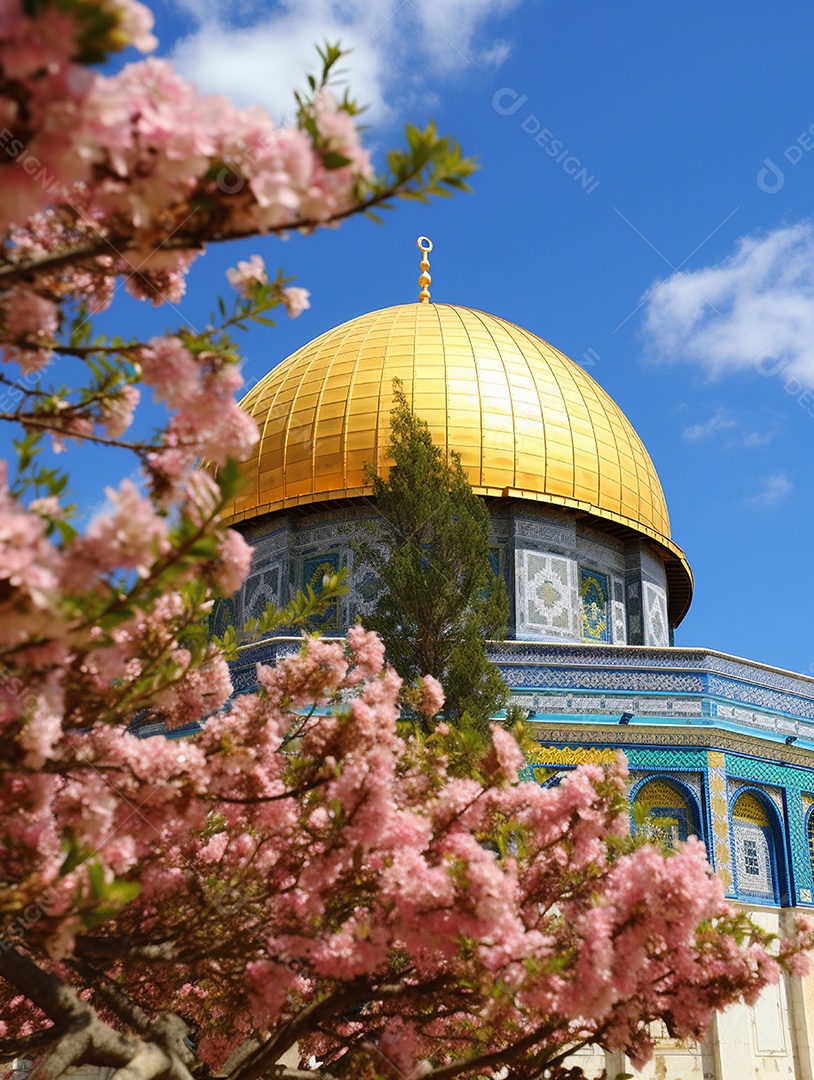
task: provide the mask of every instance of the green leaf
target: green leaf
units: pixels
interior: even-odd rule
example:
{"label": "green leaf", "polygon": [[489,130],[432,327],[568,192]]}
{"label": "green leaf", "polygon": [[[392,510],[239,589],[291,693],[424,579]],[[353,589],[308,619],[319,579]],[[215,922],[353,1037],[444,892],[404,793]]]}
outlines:
{"label": "green leaf", "polygon": [[350,164],[352,160],[334,151],[330,151],[322,155],[322,160],[323,164],[327,169],[332,170],[340,168]]}

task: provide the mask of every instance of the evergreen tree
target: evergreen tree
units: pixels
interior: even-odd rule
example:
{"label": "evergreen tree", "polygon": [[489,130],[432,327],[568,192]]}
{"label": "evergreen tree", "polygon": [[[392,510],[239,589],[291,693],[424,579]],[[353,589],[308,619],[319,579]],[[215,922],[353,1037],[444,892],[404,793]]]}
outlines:
{"label": "evergreen tree", "polygon": [[366,625],[382,636],[390,662],[408,682],[430,673],[443,684],[446,696],[444,716],[458,724],[467,719],[485,731],[489,716],[504,705],[508,692],[499,671],[487,658],[486,640],[504,638],[508,619],[508,601],[504,582],[494,573],[489,560],[489,513],[483,501],[472,490],[458,454],[451,452],[448,458],[434,443],[427,423],[415,415],[398,380],[394,380],[395,403],[391,413],[390,471],[386,480],[369,467],[368,474],[381,518],[382,551],[365,544],[362,551],[378,571],[383,590]]}

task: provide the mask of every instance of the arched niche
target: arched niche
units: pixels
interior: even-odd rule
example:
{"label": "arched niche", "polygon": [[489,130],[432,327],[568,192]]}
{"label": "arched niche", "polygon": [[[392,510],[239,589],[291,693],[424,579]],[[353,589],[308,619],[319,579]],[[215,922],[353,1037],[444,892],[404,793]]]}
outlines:
{"label": "arched niche", "polygon": [[647,813],[645,824],[636,827],[669,847],[686,840],[690,835],[701,836],[700,811],[695,795],[688,786],[673,777],[656,776],[644,778],[634,785],[631,794],[632,805]]}
{"label": "arched niche", "polygon": [[737,894],[739,899],[771,904],[788,903],[788,893],[783,855],[783,828],[777,809],[765,793],[755,788],[741,788],[734,794],[730,806],[730,824]]}

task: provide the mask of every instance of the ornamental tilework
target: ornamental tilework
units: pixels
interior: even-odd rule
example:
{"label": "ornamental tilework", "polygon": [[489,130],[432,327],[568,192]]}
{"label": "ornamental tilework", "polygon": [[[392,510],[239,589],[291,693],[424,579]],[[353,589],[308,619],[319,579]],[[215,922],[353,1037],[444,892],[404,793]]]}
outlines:
{"label": "ornamental tilework", "polygon": [[577,533],[577,554],[580,562],[589,563],[597,569],[611,569],[623,572],[625,563],[622,545],[599,541],[599,534],[592,534],[591,540]]}
{"label": "ornamental tilework", "polygon": [[378,576],[370,567],[362,566],[360,572],[354,576],[352,588],[353,602],[352,606],[357,613],[362,616],[370,614],[373,610],[376,602],[381,591]]}
{"label": "ornamental tilework", "polygon": [[[735,798],[732,814],[734,819],[747,821],[762,827],[769,827],[769,820],[764,807],[756,796],[749,790],[744,790],[742,794]],[[741,785],[729,784],[734,793],[738,791]]]}
{"label": "ornamental tilework", "polygon": [[643,575],[649,580],[663,588],[666,584],[666,580],[664,568],[661,562],[653,556],[643,543],[639,548],[640,562]]}
{"label": "ornamental tilework", "polygon": [[518,629],[533,630],[552,635],[567,637],[576,637],[575,601],[576,589],[576,565],[572,560],[552,555],[546,555],[533,551],[522,551],[521,555],[523,571],[518,581],[518,606],[521,612],[521,625]]}
{"label": "ornamental tilework", "polygon": [[600,748],[588,746],[567,746],[563,747],[547,746],[540,746],[536,753],[537,759],[542,766],[563,765],[574,766],[587,763],[612,764],[616,757],[616,751],[611,748]]}
{"label": "ornamental tilework", "polygon": [[611,713],[634,712],[634,698],[630,696],[599,694],[576,694],[565,691],[559,692],[525,694],[516,692],[511,694],[511,702],[523,708],[530,709],[542,714],[551,713],[595,713],[600,714]]}
{"label": "ornamental tilework", "polygon": [[[756,748],[754,737],[710,728],[699,729],[694,727],[661,729],[652,727],[642,730],[635,726],[610,728],[606,725],[579,725],[579,739],[598,745],[613,745],[624,751],[629,758],[644,752],[643,759],[636,758],[638,768],[671,767],[669,762],[678,760],[678,755],[698,753],[705,763],[707,750],[754,756]],[[811,785],[811,754],[773,743],[760,744],[760,756],[777,763],[778,769],[788,772],[787,765],[794,765],[806,770],[806,787]],[[541,722],[536,722],[541,737],[547,741],[568,743],[574,741],[575,726]],[[654,755],[655,765],[645,764],[651,751]]]}
{"label": "ornamental tilework", "polygon": [[282,569],[279,563],[260,568],[249,576],[244,586],[244,615],[246,619],[259,617],[265,610],[268,604],[280,605],[282,600],[280,586]]}
{"label": "ornamental tilework", "polygon": [[[729,657],[708,650],[665,647],[615,647],[611,650],[576,644],[507,641],[491,648],[495,661],[511,660],[541,664],[566,664],[582,667],[605,665],[627,669],[668,669],[674,672],[691,671],[711,675],[721,675],[746,684],[750,689],[759,687],[787,692],[797,700],[814,704],[814,678],[768,668],[760,664]],[[769,707],[778,707],[775,701]],[[797,712],[794,708],[785,712]]]}
{"label": "ornamental tilework", "polygon": [[624,584],[621,579],[614,577],[612,581],[612,616],[613,644],[618,645],[625,645],[627,640],[626,613],[624,599]]}
{"label": "ornamental tilework", "polygon": [[[692,772],[682,771],[671,755],[668,764],[659,769],[658,775],[665,780],[669,781],[672,777],[679,781],[681,785],[690,790],[695,798],[699,813],[704,801],[704,790],[703,775],[699,772]],[[628,753],[628,757],[632,789],[653,776],[653,772],[634,769],[631,764],[632,755]],[[704,764],[706,764],[706,758],[704,754]]]}
{"label": "ornamental tilework", "polygon": [[733,833],[738,894],[742,897],[753,897],[774,903],[778,900],[771,848],[772,838],[770,829],[745,820],[733,820]]}
{"label": "ornamental tilework", "polygon": [[695,833],[692,810],[687,800],[677,788],[664,778],[656,777],[645,781],[637,791],[634,801],[635,805],[647,811],[648,824],[643,827],[645,834],[666,844],[671,847]]}
{"label": "ornamental tilework", "polygon": [[580,592],[582,636],[584,640],[593,641],[610,642],[611,636],[609,621],[609,601],[607,577],[599,572],[580,567]]}
{"label": "ornamental tilework", "polygon": [[229,626],[235,626],[236,620],[236,607],[234,598],[219,598],[214,603],[209,620],[209,633],[222,638]]}
{"label": "ornamental tilework", "polygon": [[638,717],[651,717],[683,719],[701,719],[707,716],[702,698],[670,698],[655,695],[651,697],[615,695],[598,692],[594,693],[560,690],[542,694],[524,694],[520,692],[512,692],[512,703],[522,707],[534,707],[536,712],[565,714],[572,713],[581,715],[632,712]]}
{"label": "ornamental tilework", "polygon": [[648,581],[643,581],[645,645],[663,647],[669,645],[669,626],[667,616],[666,598],[664,589],[652,584]]}
{"label": "ornamental tilework", "polygon": [[561,547],[574,548],[576,543],[576,536],[573,522],[564,519],[563,525],[539,521],[532,521],[522,518],[515,518],[515,538],[520,539],[547,542]]}
{"label": "ornamental tilework", "polygon": [[[810,855],[809,834],[806,828],[805,807],[799,792],[786,790],[787,829],[791,844],[791,860],[794,883],[799,901],[811,903],[811,890],[814,885],[814,875],[812,875],[812,864]],[[807,899],[803,894],[806,890],[809,894]]]}
{"label": "ornamental tilework", "polygon": [[810,785],[814,776],[812,772],[804,773],[797,770],[788,769],[784,764],[774,761],[757,759],[753,756],[730,755],[727,758],[727,772],[730,776],[763,784],[785,787],[798,787]]}
{"label": "ornamental tilework", "polygon": [[726,764],[725,754],[709,750],[706,756],[709,794],[709,802],[712,831],[712,863],[726,890],[727,896],[735,896],[730,845],[727,797]]}
{"label": "ornamental tilework", "polygon": [[[785,811],[782,791],[775,787],[752,783],[750,787],[759,789],[774,806],[781,821],[785,820]],[[730,798],[745,785],[737,779],[733,779],[732,772],[733,772],[728,763],[727,767],[728,777],[728,787]],[[761,822],[763,824],[769,824],[768,819]],[[765,811],[761,811],[765,817]]]}
{"label": "ornamental tilework", "polygon": [[[775,690],[748,680],[749,676],[762,674],[744,664],[740,679],[724,678],[703,669],[704,655],[697,655],[697,666],[689,664],[683,650],[669,650],[675,654],[671,670],[663,670],[668,664],[650,656],[635,656],[636,668],[624,648],[614,649],[612,653],[590,657],[562,646],[531,643],[505,642],[490,646],[490,654],[509,684],[515,686],[560,686],[564,688],[609,689],[636,691],[659,691],[669,693],[701,693],[726,700],[715,703],[719,711],[733,710],[728,719],[745,720],[765,729],[784,734],[801,734],[800,722],[794,716],[814,721],[814,699]],[[731,706],[732,701],[752,705],[753,709]],[[558,685],[552,676],[554,671],[563,679]],[[790,713],[792,717],[772,715],[778,713]]]}
{"label": "ornamental tilework", "polygon": [[704,690],[704,680],[702,674],[652,672],[648,671],[634,672],[603,669],[592,670],[583,668],[557,667],[539,664],[532,665],[498,662],[501,673],[510,686],[525,687],[555,687],[569,689],[624,690],[701,694]]}
{"label": "ornamental tilework", "polygon": [[[310,586],[318,594],[322,592],[323,576],[336,574],[340,566],[340,557],[338,552],[334,551],[304,557],[302,561],[302,579],[303,587]],[[336,629],[339,624],[339,616],[337,600],[333,600],[328,606],[322,615],[312,617],[313,622],[324,629]]]}
{"label": "ornamental tilework", "polygon": [[[814,719],[814,700],[806,698],[754,684],[744,684],[734,679],[720,677],[711,673],[707,680],[709,693],[714,695],[763,707]],[[787,721],[789,734],[794,732],[794,726],[791,721]]]}

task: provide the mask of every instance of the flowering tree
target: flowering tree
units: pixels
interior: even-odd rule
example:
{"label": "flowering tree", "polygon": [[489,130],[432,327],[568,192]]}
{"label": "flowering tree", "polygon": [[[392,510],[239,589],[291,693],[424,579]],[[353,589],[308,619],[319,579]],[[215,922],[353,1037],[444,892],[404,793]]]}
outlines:
{"label": "flowering tree", "polygon": [[[431,735],[399,730],[400,700],[431,718],[443,702],[432,677],[407,690],[384,664],[380,640],[356,627],[344,646],[307,639],[302,656],[259,671],[260,692],[234,699],[223,650],[203,630],[209,604],[240,587],[251,550],[219,517],[257,431],[233,401],[240,379],[232,328],[282,305],[295,315],[309,299],[252,257],[228,275],[239,294],[234,309],[200,335],[185,329],[144,342],[92,336],[89,318],[109,305],[118,282],[153,304],[181,298],[187,269],[206,242],[332,223],[403,193],[420,197],[463,185],[472,165],[433,130],[408,129],[409,150],[390,154],[388,177],[376,177],[355,129],[353,102],[337,102],[325,85],[338,52],[330,48],[292,127],[280,128],[260,109],[237,110],[220,98],[202,98],[163,61],[146,60],[105,76],[87,67],[128,44],[151,49],[150,14],[134,0],[9,0],[0,14],[0,172],[3,243],[0,257],[1,419],[19,426],[16,461],[0,477],[0,1056],[36,1058],[36,1080],[54,1080],[79,1063],[116,1066],[122,1080],[347,1076],[566,1075],[566,1055],[585,1043],[624,1048],[638,1060],[649,1053],[648,1021],[660,1016],[674,1035],[702,1034],[711,1011],[742,995],[750,1000],[786,966],[800,971],[812,931],[776,943],[727,906],[696,841],[670,858],[627,837],[623,764],[606,772],[586,767],[554,791],[517,781],[522,758],[510,734],[499,729],[469,777],[454,775],[451,735],[441,723]],[[66,473],[40,461],[45,438],[59,451],[85,441],[132,451],[143,471],[108,492],[110,505],[81,533],[71,521]],[[148,441],[129,434],[142,386],[169,409],[165,428]],[[209,716],[195,740],[139,739],[127,728],[139,714],[162,719],[169,729]],[[319,601],[311,595],[262,618],[257,631],[307,618]],[[75,387],[62,386],[62,360],[87,374]],[[193,466],[201,456],[219,466],[217,479]],[[277,1064],[298,1046],[301,1068]]]}
{"label": "flowering tree", "polygon": [[[6,980],[3,1049],[10,1053],[43,1053],[34,1077],[55,1078],[78,1061],[127,1067],[128,1077],[189,1077],[207,1066],[219,1076],[248,1080],[271,1074],[287,1078],[492,1075],[503,1065],[513,1077],[574,1076],[563,1063],[569,1051],[587,1043],[624,1048],[639,1061],[651,1050],[647,1021],[660,1016],[674,1036],[702,1035],[712,1010],[743,994],[749,1000],[787,964],[800,965],[799,942],[781,941],[776,959],[767,953],[768,939],[724,903],[720,881],[710,875],[701,843],[693,839],[671,858],[628,837],[623,763],[607,771],[587,765],[554,790],[516,781],[523,758],[510,734],[498,729],[475,777],[452,779],[447,772],[443,724],[427,739],[398,736],[400,679],[383,665],[384,648],[377,637],[357,627],[349,631],[349,655],[340,643],[308,640],[303,656],[258,669],[261,691],[235,700],[230,715],[210,719],[194,741],[140,740],[105,721],[63,738],[47,752],[32,750],[3,783],[4,806],[14,799],[18,813],[3,816],[6,930],[0,953],[0,976]],[[428,677],[411,704],[431,715],[443,704],[438,685]],[[297,1046],[303,1067],[272,1066]]]}

